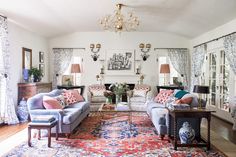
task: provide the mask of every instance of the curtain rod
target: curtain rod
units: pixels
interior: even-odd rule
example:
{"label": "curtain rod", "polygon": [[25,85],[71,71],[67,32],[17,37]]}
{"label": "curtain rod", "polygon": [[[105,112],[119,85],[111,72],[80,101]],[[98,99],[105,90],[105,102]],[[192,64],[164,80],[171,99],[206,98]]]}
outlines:
{"label": "curtain rod", "polygon": [[236,32],[231,32],[233,33],[230,33],[226,35],[224,35],[222,36],[208,41],[195,46],[192,48],[195,48],[202,45],[212,42],[216,40],[218,40],[225,37],[236,33]]}
{"label": "curtain rod", "polygon": [[6,19],[7,19],[7,17],[0,14],[0,16]]}
{"label": "curtain rod", "polygon": [[163,49],[186,49],[187,50],[189,48],[154,48],[154,50]]}
{"label": "curtain rod", "polygon": [[85,48],[51,48],[54,49],[81,49],[85,50]]}

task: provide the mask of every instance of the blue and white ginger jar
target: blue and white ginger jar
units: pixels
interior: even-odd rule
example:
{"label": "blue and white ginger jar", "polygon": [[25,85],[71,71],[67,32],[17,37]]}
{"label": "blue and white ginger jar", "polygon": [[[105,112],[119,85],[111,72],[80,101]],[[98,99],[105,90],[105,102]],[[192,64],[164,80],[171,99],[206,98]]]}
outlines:
{"label": "blue and white ginger jar", "polygon": [[194,130],[188,122],[184,122],[182,126],[179,131],[179,135],[181,143],[182,144],[188,144],[192,143],[193,139],[194,141],[195,136],[195,132]]}

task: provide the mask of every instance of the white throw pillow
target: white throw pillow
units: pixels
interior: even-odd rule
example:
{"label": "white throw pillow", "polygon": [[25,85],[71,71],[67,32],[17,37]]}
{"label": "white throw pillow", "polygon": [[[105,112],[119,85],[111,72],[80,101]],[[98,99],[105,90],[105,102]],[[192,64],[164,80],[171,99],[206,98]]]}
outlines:
{"label": "white throw pillow", "polygon": [[141,97],[145,97],[147,92],[146,90],[140,90],[134,89],[133,92],[133,96],[137,97],[137,96]]}

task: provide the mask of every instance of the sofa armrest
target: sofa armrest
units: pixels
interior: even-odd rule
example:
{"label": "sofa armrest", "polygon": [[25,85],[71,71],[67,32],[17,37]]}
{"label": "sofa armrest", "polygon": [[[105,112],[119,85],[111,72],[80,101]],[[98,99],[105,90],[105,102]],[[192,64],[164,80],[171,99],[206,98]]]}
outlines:
{"label": "sofa armrest", "polygon": [[146,101],[151,101],[152,99],[152,92],[150,91],[148,91],[146,95]]}
{"label": "sofa armrest", "polygon": [[87,94],[87,101],[91,102],[92,97],[92,93],[88,91]]}

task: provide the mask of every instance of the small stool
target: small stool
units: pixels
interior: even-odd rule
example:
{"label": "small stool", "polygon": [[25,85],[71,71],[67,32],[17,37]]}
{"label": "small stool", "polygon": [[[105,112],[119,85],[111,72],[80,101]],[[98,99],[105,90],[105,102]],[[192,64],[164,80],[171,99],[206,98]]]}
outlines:
{"label": "small stool", "polygon": [[51,127],[52,129],[55,125],[56,127],[56,140],[58,140],[58,132],[59,128],[58,126],[58,122],[59,121],[55,120],[49,123],[44,123],[34,122],[30,122],[28,125],[28,146],[32,147],[31,146],[31,129],[38,129],[39,135],[38,133],[38,138],[39,140],[41,136],[40,133],[40,129],[47,129],[48,131],[48,147],[51,147]]}

